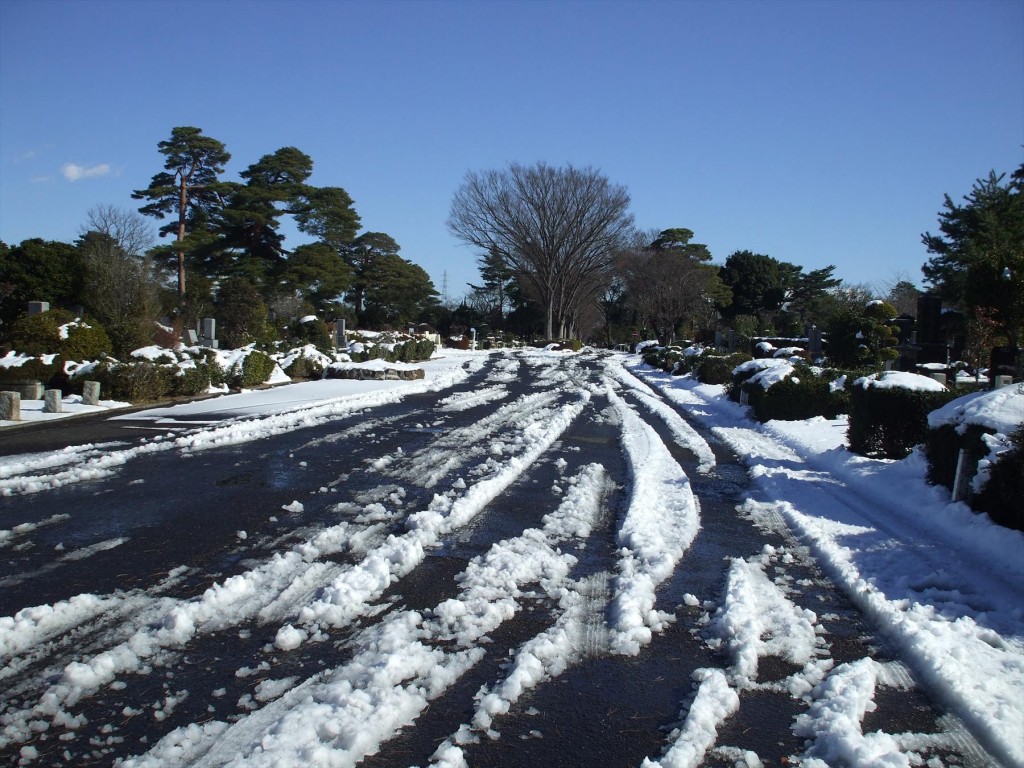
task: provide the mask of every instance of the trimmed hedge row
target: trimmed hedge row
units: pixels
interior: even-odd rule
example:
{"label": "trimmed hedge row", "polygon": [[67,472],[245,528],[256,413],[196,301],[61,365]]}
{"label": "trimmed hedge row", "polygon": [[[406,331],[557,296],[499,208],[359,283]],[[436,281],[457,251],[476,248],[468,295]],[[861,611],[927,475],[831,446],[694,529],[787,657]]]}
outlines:
{"label": "trimmed hedge row", "polygon": [[435,350],[435,344],[427,339],[411,339],[403,343],[397,343],[390,349],[381,343],[366,347],[361,352],[349,352],[353,362],[363,362],[380,359],[389,362],[413,362],[430,359]]}
{"label": "trimmed hedge row", "polygon": [[[173,396],[195,396],[206,392],[212,386],[216,387],[226,384],[233,388],[251,388],[265,383],[273,372],[275,361],[264,353],[254,349],[240,362],[227,371],[218,363],[214,351],[206,349],[202,351],[203,359],[196,359],[191,366],[179,367],[170,360],[135,360],[124,362],[110,360],[102,361],[75,378],[97,380],[108,398],[133,402],[151,402]],[[80,388],[80,384],[73,378],[73,388]]]}
{"label": "trimmed hedge row", "polygon": [[852,386],[850,394],[848,434],[849,451],[873,458],[902,459],[911,453],[914,447],[925,442],[929,433],[927,414],[961,395],[954,390],[932,391],[914,390],[896,387],[874,387]]}
{"label": "trimmed hedge row", "polygon": [[674,375],[693,374],[701,383],[722,385],[731,383],[733,369],[745,362],[753,359],[751,355],[744,353],[736,353],[721,355],[709,350],[687,354],[686,350],[679,347],[647,347],[641,357],[646,364]]}
{"label": "trimmed hedge row", "polygon": [[[1024,506],[1020,503],[1024,495],[1024,425],[1008,436],[1012,447],[989,466],[987,480],[978,493],[968,493],[966,501],[974,511],[988,514],[998,524],[1018,530],[1024,530]],[[976,425],[970,425],[961,434],[954,425],[945,424],[929,430],[923,448],[927,464],[927,480],[934,485],[941,485],[953,492],[960,452],[964,451],[966,465],[973,469],[991,454],[984,436],[993,434],[992,430]]]}

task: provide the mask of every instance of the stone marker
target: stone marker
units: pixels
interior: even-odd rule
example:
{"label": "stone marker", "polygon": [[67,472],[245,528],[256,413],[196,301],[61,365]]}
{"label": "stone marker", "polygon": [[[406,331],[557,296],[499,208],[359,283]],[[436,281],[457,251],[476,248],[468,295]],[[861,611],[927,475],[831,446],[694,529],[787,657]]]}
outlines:
{"label": "stone marker", "polygon": [[20,408],[20,402],[21,398],[18,392],[0,391],[0,420],[21,421]]}
{"label": "stone marker", "polygon": [[59,389],[47,389],[44,394],[44,400],[43,413],[62,413],[62,391]]}
{"label": "stone marker", "polygon": [[99,381],[83,381],[83,404],[95,406],[99,404],[100,390],[101,386]]}

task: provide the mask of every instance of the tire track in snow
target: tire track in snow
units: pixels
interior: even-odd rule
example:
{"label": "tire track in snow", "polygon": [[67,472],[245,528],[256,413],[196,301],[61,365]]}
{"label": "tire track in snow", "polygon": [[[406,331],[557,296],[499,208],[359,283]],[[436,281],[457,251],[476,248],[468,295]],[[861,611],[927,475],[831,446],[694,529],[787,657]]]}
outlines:
{"label": "tire track in snow", "polygon": [[678,445],[694,454],[698,461],[698,473],[709,473],[716,464],[716,458],[706,440],[650,387],[631,373],[627,371],[618,358],[612,357],[603,361],[605,371],[612,378],[621,384],[649,411],[662,419]]}
{"label": "tire track in snow", "polygon": [[[961,565],[946,558],[951,546],[944,533],[929,531],[888,512],[911,505],[914,500],[877,496],[865,497],[835,473],[807,463],[797,444],[771,433],[769,426],[754,425],[736,405],[712,403],[694,387],[672,395],[700,410],[716,411],[716,421],[731,421],[734,426],[716,427],[713,432],[745,459],[753,481],[768,502],[748,501],[748,510],[767,519],[777,514],[818,559],[822,568],[872,622],[879,634],[893,642],[932,696],[956,713],[981,743],[1007,765],[1024,765],[1024,745],[1019,738],[1019,724],[1024,718],[1024,640],[1019,636],[1020,620],[986,612],[990,594],[1003,594],[1002,603],[1011,604],[1020,592],[983,564],[972,568],[973,558]],[[999,669],[1016,694],[1007,698],[1004,686],[990,686],[986,677],[975,674],[978,668]],[[857,551],[879,559],[861,562],[840,542],[845,535],[858,537]],[[899,559],[896,578],[886,572],[883,558]],[[906,583],[898,574],[920,572],[920,582]],[[951,646],[974,664],[948,659]],[[979,626],[974,617],[980,613],[994,628]]]}
{"label": "tire track in snow", "polygon": [[700,528],[698,505],[686,476],[652,427],[640,419],[609,386],[606,395],[622,422],[622,443],[630,466],[631,482],[629,505],[618,531],[618,540],[622,547],[613,586],[611,647],[617,654],[636,655],[642,646],[650,642],[653,632],[659,631],[674,617],[655,609],[657,587],[670,576]]}
{"label": "tire track in snow", "polygon": [[458,597],[444,601],[424,615],[411,611],[395,612],[376,625],[363,630],[350,643],[359,650],[348,664],[322,675],[230,726],[226,723],[187,726],[167,735],[146,754],[123,763],[124,768],[153,768],[184,764],[199,768],[324,764],[353,766],[408,724],[434,699],[484,656],[478,641],[520,611],[524,585],[539,583],[551,600],[566,592],[564,585],[574,558],[557,550],[558,543],[588,536],[609,488],[602,467],[589,465],[570,481],[569,491],[557,510],[543,518],[543,529],[527,529],[521,536],[494,544],[488,552],[471,560],[460,580],[463,585]]}

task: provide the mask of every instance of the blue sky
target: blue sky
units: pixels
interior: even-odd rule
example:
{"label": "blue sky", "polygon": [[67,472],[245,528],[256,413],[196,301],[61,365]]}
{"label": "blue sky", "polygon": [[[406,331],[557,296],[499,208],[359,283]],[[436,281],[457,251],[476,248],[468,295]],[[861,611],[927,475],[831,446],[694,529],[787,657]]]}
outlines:
{"label": "blue sky", "polygon": [[958,200],[988,171],[1011,172],[1024,158],[1024,0],[727,2],[339,2],[156,1],[119,2],[0,0],[0,238],[9,245],[31,237],[73,241],[89,209],[102,203],[132,209],[131,190],[145,187],[163,164],[156,145],[176,126],[195,126],[224,143],[233,156],[226,179],[277,148],[295,145],[314,159],[313,184],[346,188],[367,230],[389,232],[402,247],[402,255],[426,268],[441,291],[444,273],[453,299],[477,278],[476,255],[444,228],[452,196],[467,172],[506,167],[509,162],[590,165],[629,189],[638,226],[645,228],[689,227],[720,264],[733,250],[748,249],[811,269],[833,264],[843,281],[881,288],[901,277],[918,283],[926,254],[920,234],[935,229],[945,193]]}

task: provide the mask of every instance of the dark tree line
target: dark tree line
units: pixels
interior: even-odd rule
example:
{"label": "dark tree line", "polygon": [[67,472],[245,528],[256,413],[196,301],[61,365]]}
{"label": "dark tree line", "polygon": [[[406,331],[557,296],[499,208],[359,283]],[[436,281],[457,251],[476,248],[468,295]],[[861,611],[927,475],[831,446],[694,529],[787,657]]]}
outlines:
{"label": "dark tree line", "polygon": [[[164,169],[154,176],[148,188],[135,191],[133,198],[146,201],[140,212],[161,219],[171,216],[173,220],[160,228],[160,236],[175,235],[175,242],[159,250],[177,268],[179,311],[188,317],[190,301],[187,272],[211,282],[235,277],[249,281],[268,305],[302,302],[327,317],[344,316],[358,324],[400,324],[418,320],[436,307],[438,295],[425,271],[399,255],[400,246],[385,233],[369,232],[357,236],[361,222],[348,193],[342,187],[310,185],[314,161],[296,147],[284,147],[259,159],[240,173],[241,182],[223,180],[220,175],[231,156],[221,142],[203,135],[198,128],[178,127],[158,148],[165,158]],[[289,251],[280,230],[283,217],[290,217],[299,231],[315,240]]]}
{"label": "dark tree line", "polygon": [[[385,232],[359,232],[361,223],[351,198],[341,186],[312,186],[313,160],[295,147],[285,147],[258,159],[240,173],[238,182],[222,178],[230,156],[223,143],[192,127],[177,127],[157,146],[165,164],[145,189],[136,190],[131,197],[142,202],[139,213],[102,205],[91,210],[75,244],[31,239],[12,247],[0,243],[0,336],[31,300],[48,301],[52,306],[79,307],[105,327],[119,355],[153,342],[155,321],[166,316],[179,333],[194,327],[200,317],[216,317],[233,345],[285,335],[288,319],[314,313],[327,320],[344,317],[351,327],[400,327],[435,318],[439,310],[437,293],[425,270],[400,255],[400,246]],[[280,229],[287,219],[312,242],[290,247]],[[157,234],[171,242],[157,246],[148,217],[161,221]]]}

